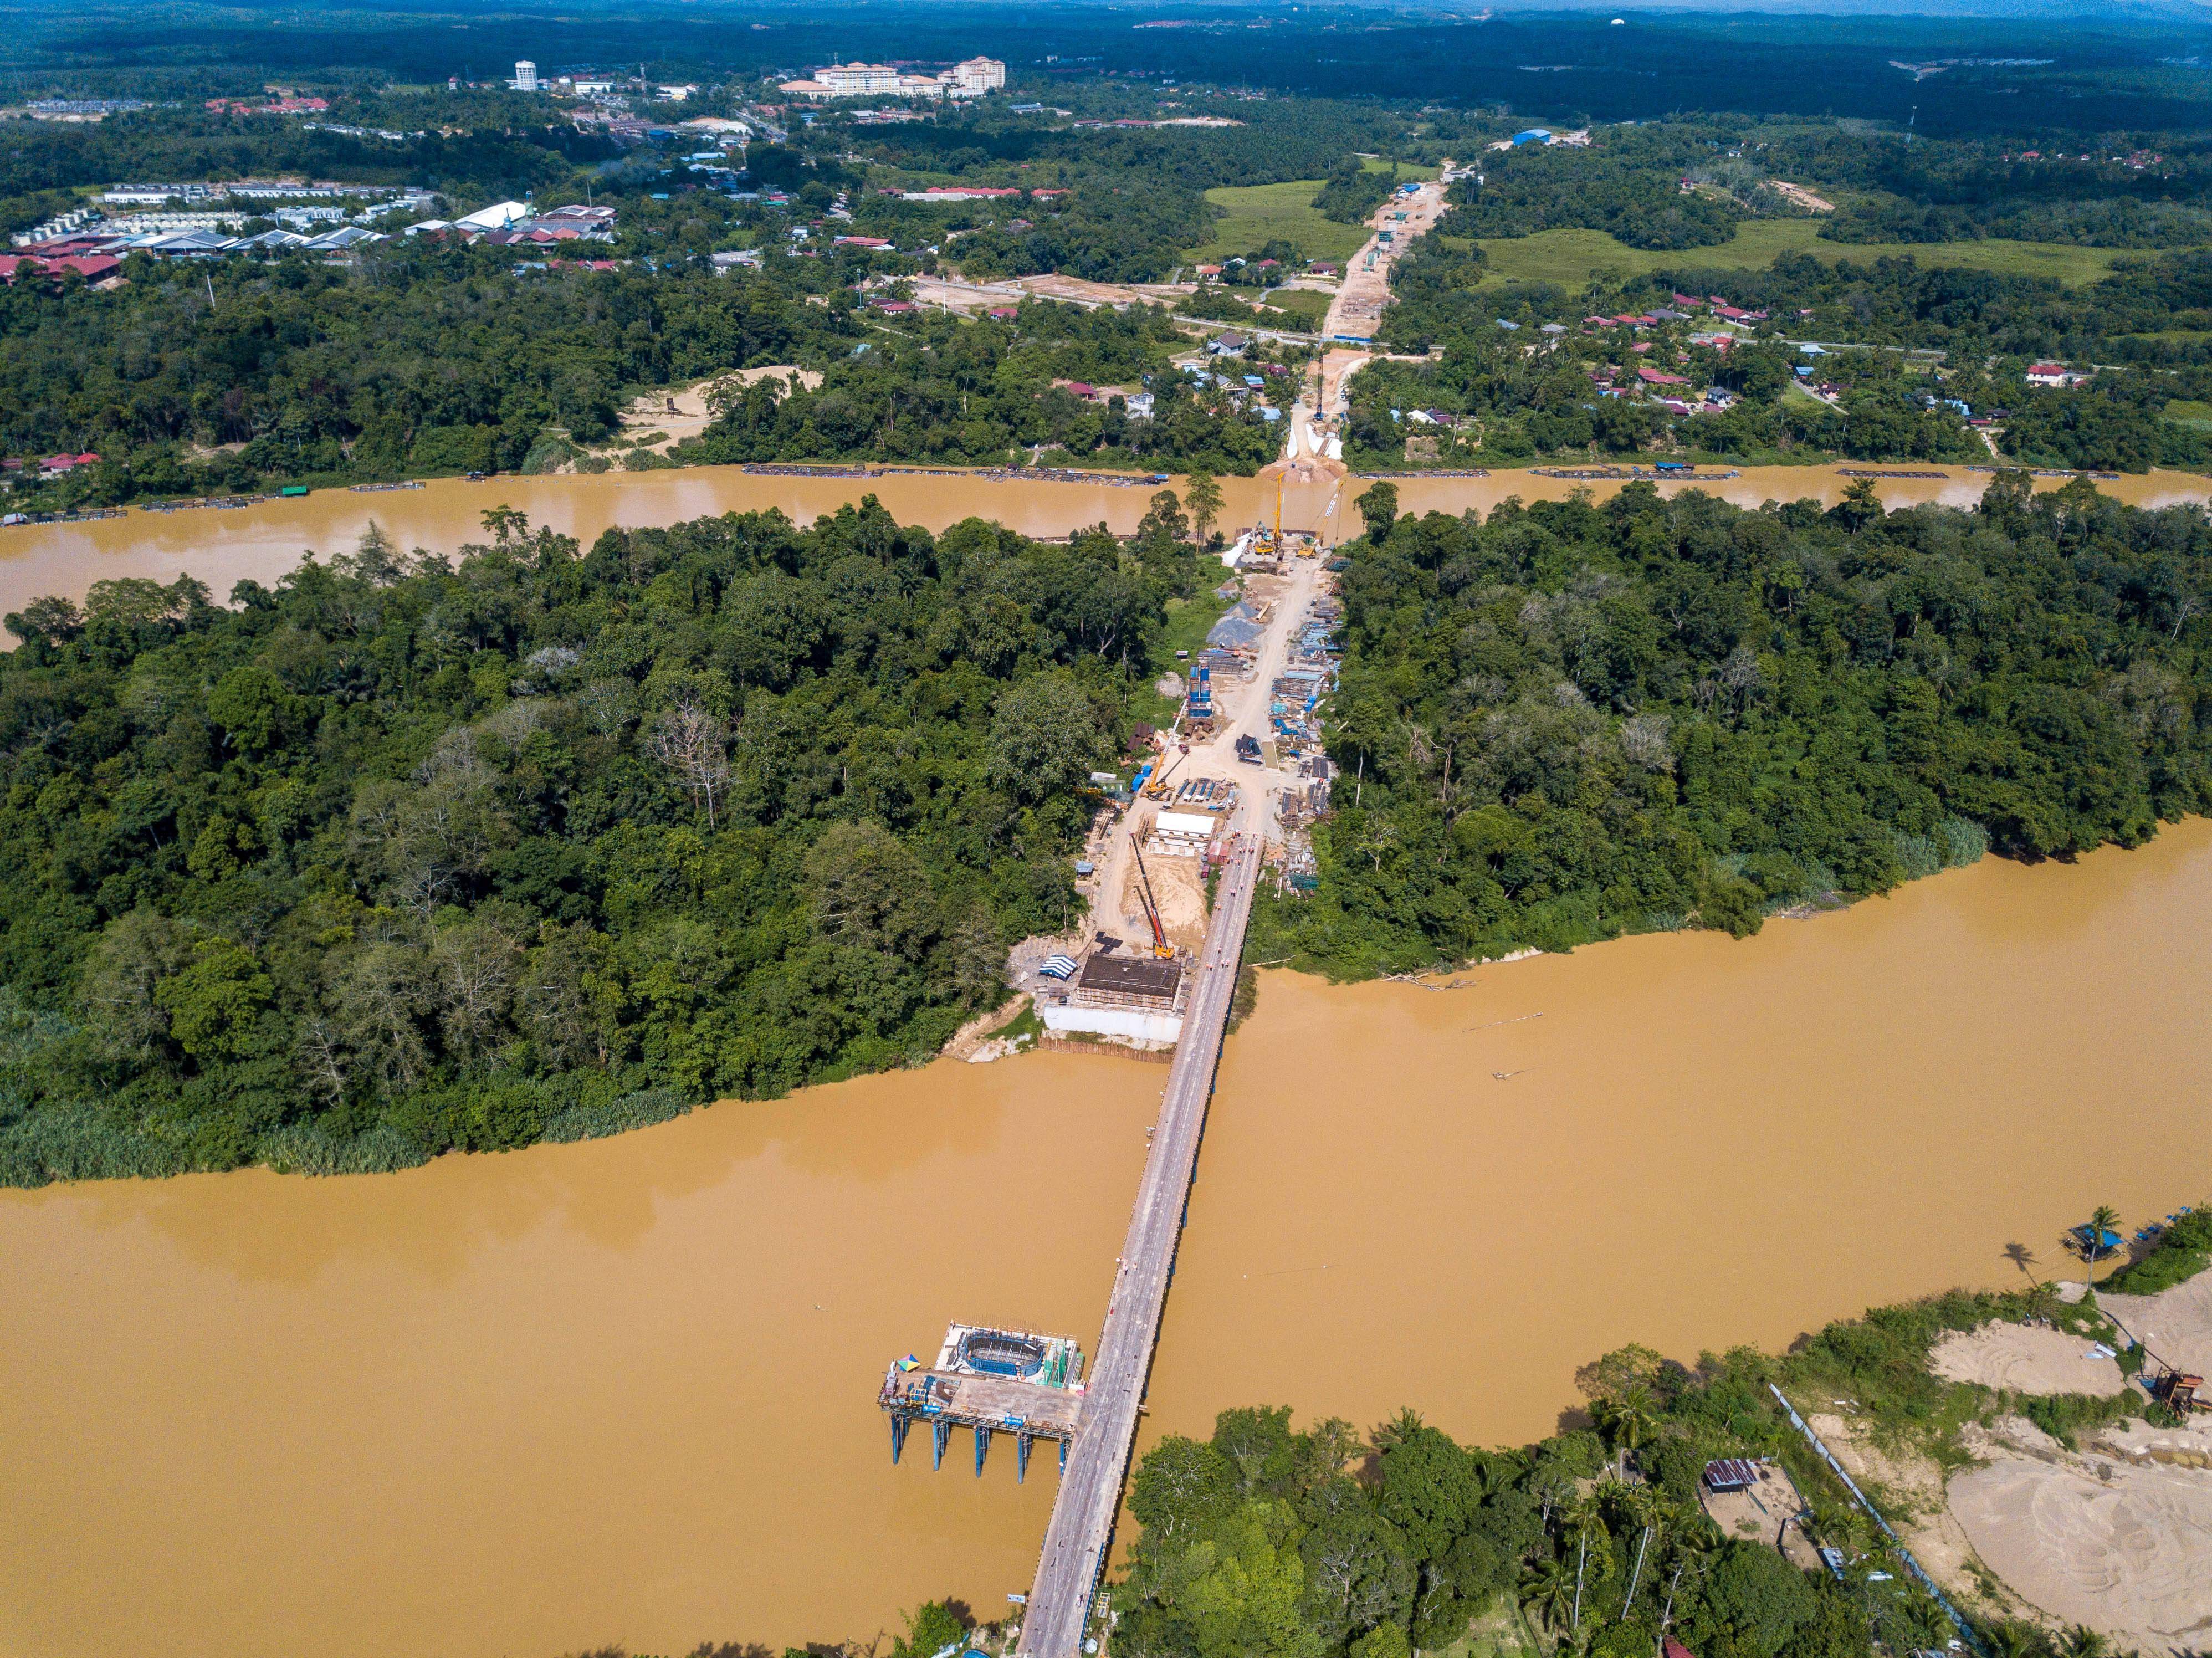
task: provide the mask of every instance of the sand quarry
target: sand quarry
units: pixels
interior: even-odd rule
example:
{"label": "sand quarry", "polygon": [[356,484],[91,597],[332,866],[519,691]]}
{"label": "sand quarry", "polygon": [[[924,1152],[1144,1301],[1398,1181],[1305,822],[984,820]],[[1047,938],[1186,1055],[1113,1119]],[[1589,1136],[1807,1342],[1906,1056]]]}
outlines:
{"label": "sand quarry", "polygon": [[2146,1654],[2197,1653],[2212,1633],[2212,1474],[2186,1467],[2135,1465],[2072,1453],[2018,1418],[2000,1422],[1988,1465],[1954,1476],[1947,1491],[1948,1511],[1983,1562],[2026,1602],[2063,1623],[2086,1625]]}
{"label": "sand quarry", "polygon": [[2108,1397],[2120,1394],[2127,1383],[2115,1359],[2095,1353],[2089,1339],[2051,1327],[1993,1321],[1971,1332],[1950,1332],[1936,1343],[1931,1355],[1931,1368],[1947,1380],[2029,1394],[2079,1394]]}
{"label": "sand quarry", "polygon": [[[2033,1612],[2062,1625],[2082,1624],[2146,1655],[2198,1654],[2212,1644],[2212,1429],[2156,1430],[2139,1422],[2094,1432],[2078,1453],[2016,1415],[1966,1430],[1965,1445],[1980,1464],[1942,1483],[1936,1464],[1913,1455],[1887,1455],[1869,1442],[1864,1423],[1820,1415],[1812,1421],[1855,1476],[1875,1480],[1915,1510],[1899,1527],[1922,1563],[1960,1599],[2004,1616]],[[2117,1363],[2095,1352],[2091,1339],[2042,1326],[1995,1322],[1944,1336],[1931,1352],[1931,1369],[1948,1380],[2033,1395],[2118,1395],[2130,1386]],[[2212,1362],[2212,1273],[2154,1297],[2100,1297],[2100,1303],[2132,1332],[2154,1331],[2153,1351],[2179,1362]],[[1971,1568],[1976,1560],[2001,1579],[2009,1595],[1993,1606]]]}
{"label": "sand quarry", "polygon": [[2212,1376],[2212,1272],[2205,1272],[2155,1296],[2143,1297],[2099,1292],[2099,1305],[2158,1360],[2181,1370],[2202,1376]]}

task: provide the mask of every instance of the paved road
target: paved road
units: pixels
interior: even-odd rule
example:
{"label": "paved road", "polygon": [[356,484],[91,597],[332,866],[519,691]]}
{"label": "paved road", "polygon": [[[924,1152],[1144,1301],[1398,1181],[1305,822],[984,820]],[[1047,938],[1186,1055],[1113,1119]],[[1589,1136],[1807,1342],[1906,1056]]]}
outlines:
{"label": "paved road", "polygon": [[1234,988],[1260,857],[1259,819],[1248,810],[1246,830],[1223,874],[1177,1047],[1095,1361],[1091,1369],[1082,1422],[1059,1491],[1016,1650],[1032,1658],[1073,1658],[1079,1651],[1091,1600],[1110,1540],[1198,1155],[1200,1139]]}

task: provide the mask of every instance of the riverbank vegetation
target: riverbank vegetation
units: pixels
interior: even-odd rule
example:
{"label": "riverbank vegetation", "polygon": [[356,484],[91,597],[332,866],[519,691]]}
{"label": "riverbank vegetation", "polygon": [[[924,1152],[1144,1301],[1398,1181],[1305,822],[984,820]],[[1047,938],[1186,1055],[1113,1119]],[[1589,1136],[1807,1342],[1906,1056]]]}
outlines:
{"label": "riverbank vegetation", "polygon": [[1396,517],[1395,490],[1378,484],[1359,501],[1370,532],[1344,549],[1344,667],[1328,742],[1343,775],[1362,780],[1314,831],[1321,884],[1310,899],[1263,903],[1253,950],[1349,977],[1689,924],[1749,933],[1778,908],[1854,898],[1993,851],[2031,859],[2146,841],[2161,821],[2212,806],[2212,762],[2202,722],[2212,536],[2201,510],[2125,508],[2081,482],[2037,497],[2009,474],[1971,513],[1929,506],[1886,513],[1863,480],[1832,511],[1806,501],[1747,512],[1692,491],[1670,499],[1634,483],[1607,501],[1506,502],[1487,518]]}
{"label": "riverbank vegetation", "polygon": [[[1479,1638],[1498,1651],[1641,1658],[1670,1636],[1704,1658],[1846,1658],[1874,1650],[1942,1650],[1959,1631],[1775,1400],[1775,1387],[1808,1414],[1848,1399],[1853,1430],[1946,1468],[1965,1466],[1964,1431],[2024,1410],[2059,1435],[2160,1408],[2140,1400],[2027,1395],[1939,1379],[1929,1363],[1938,1339],[1991,1321],[2055,1319],[2085,1340],[2113,1336],[2094,1309],[2062,1307],[2045,1285],[2008,1295],[1958,1291],[1829,1325],[1778,1357],[1745,1346],[1684,1366],[1638,1346],[1610,1353],[1577,1373],[1584,1403],[1540,1442],[1504,1449],[1465,1447],[1409,1409],[1363,1436],[1341,1419],[1293,1429],[1288,1408],[1224,1410],[1207,1439],[1169,1436],[1147,1452],[1132,1479],[1129,1507],[1142,1527],[1113,1600],[1117,1649],[1152,1658],[1233,1653],[1286,1658],[1407,1658],[1413,1651],[1461,1652]],[[1723,1457],[1769,1461],[1806,1500],[1794,1558],[1782,1552],[1772,1522],[1789,1511],[1787,1489],[1770,1493],[1764,1522],[1724,1532],[1701,1503],[1702,1470]],[[2014,1617],[2013,1603],[1956,1589],[1983,1640],[2006,1652],[2049,1658],[2062,1649],[2056,1632]],[[1915,1518],[1893,1495],[1877,1495],[1901,1526]],[[1835,1570],[1820,1569],[1805,1540],[1834,1552]]]}
{"label": "riverbank vegetation", "polygon": [[936,536],[894,523],[872,498],[802,530],[772,512],[604,534],[588,551],[498,508],[486,544],[406,557],[374,535],[351,555],[307,562],[273,589],[243,581],[222,609],[197,582],[103,581],[83,606],[44,599],[7,620],[19,646],[1,661],[0,1183],[222,1168],[255,1161],[312,1171],[397,1168],[452,1148],[488,1150],[635,1127],[722,1095],[761,1095],[929,1056],[969,1014],[1000,999],[1008,943],[1066,926],[1076,906],[1070,865],[1096,800],[1086,777],[1121,750],[1126,699],[1149,683],[1167,600],[1195,592],[1198,565],[1174,497],[1164,494],[1132,541],[1094,531],[1047,546],[971,519]]}

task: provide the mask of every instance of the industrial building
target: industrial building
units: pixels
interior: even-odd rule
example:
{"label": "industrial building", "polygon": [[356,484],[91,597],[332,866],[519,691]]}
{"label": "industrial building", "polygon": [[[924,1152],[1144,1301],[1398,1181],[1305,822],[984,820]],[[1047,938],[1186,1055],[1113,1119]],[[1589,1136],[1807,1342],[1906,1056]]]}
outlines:
{"label": "industrial building", "polygon": [[1176,1043],[1182,1034],[1188,963],[1182,957],[1101,952],[1093,952],[1084,963],[1074,983],[1066,996],[1039,997],[1037,1010],[1048,1030],[1055,1035],[1106,1037],[1164,1047]]}

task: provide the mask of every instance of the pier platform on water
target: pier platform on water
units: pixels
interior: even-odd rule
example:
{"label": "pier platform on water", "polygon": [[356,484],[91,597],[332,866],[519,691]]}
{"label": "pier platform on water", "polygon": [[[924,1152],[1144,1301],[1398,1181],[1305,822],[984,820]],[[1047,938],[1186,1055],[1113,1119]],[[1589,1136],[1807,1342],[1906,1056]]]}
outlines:
{"label": "pier platform on water", "polygon": [[908,1432],[918,1421],[930,1427],[933,1467],[941,1467],[950,1435],[957,1428],[974,1434],[974,1472],[981,1474],[993,1434],[1007,1433],[1016,1437],[1018,1480],[1024,1479],[1033,1442],[1039,1438],[1058,1441],[1061,1469],[1080,1424],[1085,1394],[1082,1352],[1071,1339],[957,1322],[950,1327],[935,1364],[925,1367],[911,1356],[888,1368],[878,1399],[890,1420],[893,1461],[899,1461]]}

